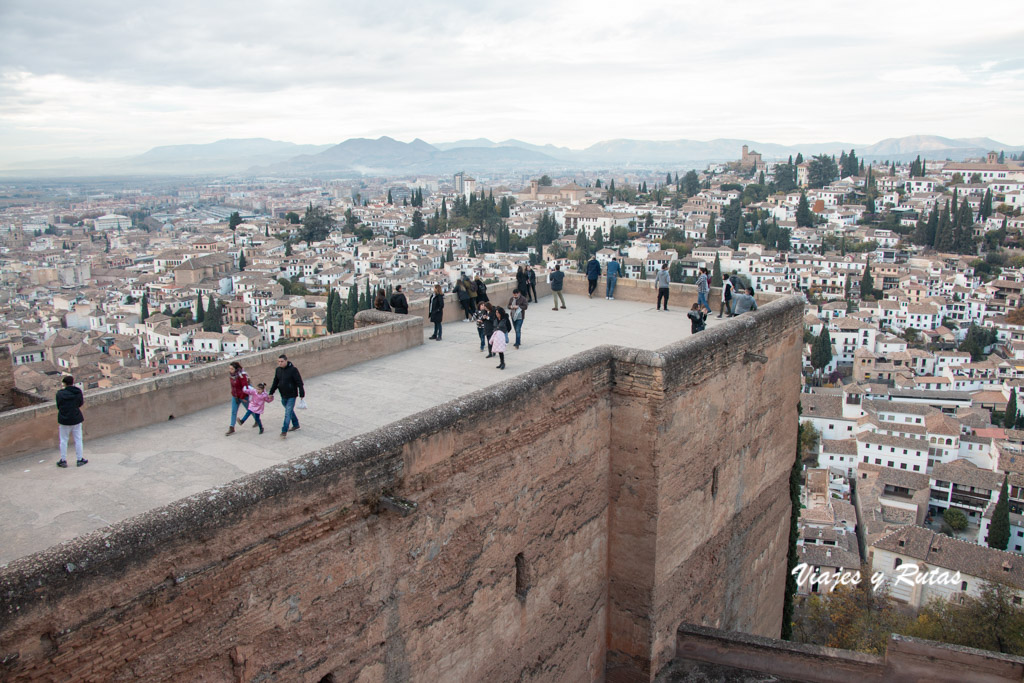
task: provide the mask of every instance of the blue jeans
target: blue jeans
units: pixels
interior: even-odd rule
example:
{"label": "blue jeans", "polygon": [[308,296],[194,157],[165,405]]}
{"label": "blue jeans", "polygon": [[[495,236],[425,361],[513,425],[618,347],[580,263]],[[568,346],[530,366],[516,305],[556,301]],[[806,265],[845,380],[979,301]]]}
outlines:
{"label": "blue jeans", "polygon": [[486,347],[487,344],[483,327],[477,327],[480,343],[480,350],[483,351]]}
{"label": "blue jeans", "polygon": [[289,428],[289,423],[297,429],[299,426],[299,422],[294,411],[294,407],[297,399],[296,397],[286,398],[282,398],[282,404],[285,409],[284,420],[281,432],[286,433]]}
{"label": "blue jeans", "polygon": [[708,301],[706,292],[698,292],[698,304],[704,308],[709,311],[711,310]]}
{"label": "blue jeans", "polygon": [[607,276],[606,293],[606,297],[613,297],[615,288],[617,281],[617,276]]}
{"label": "blue jeans", "polygon": [[516,334],[515,345],[518,347],[521,343],[521,329],[524,321],[523,319],[519,319],[512,322]]}
{"label": "blue jeans", "polygon": [[231,419],[229,425],[231,428],[235,425],[239,408],[241,406],[246,407],[247,409],[248,403],[246,399],[239,399],[232,396],[231,405]]}

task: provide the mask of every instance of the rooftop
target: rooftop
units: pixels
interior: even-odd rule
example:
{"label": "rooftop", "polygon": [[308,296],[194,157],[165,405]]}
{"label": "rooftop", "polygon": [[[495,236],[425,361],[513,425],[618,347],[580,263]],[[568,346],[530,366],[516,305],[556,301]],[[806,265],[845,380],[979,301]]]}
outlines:
{"label": "rooftop", "polygon": [[[308,410],[297,412],[303,428],[282,441],[278,436],[283,413],[278,400],[268,406],[264,415],[265,435],[243,424],[232,437],[224,437],[230,413],[230,392],[225,376],[223,405],[133,430],[95,439],[89,438],[89,391],[83,411],[86,417],[85,456],[90,462],[85,468],[57,469],[55,448],[0,462],[0,511],[6,523],[0,529],[0,563],[5,563],[97,529],[382,426],[568,356],[606,343],[655,350],[689,335],[690,325],[681,306],[665,314],[647,303],[566,295],[568,309],[551,311],[548,297],[527,309],[521,349],[507,348],[505,371],[496,370],[497,359],[485,359],[474,324],[459,322],[445,323],[442,343],[426,340],[432,328],[424,327],[424,345],[305,380]],[[268,376],[250,376],[251,383],[273,380]],[[710,316],[709,328],[725,322]]]}

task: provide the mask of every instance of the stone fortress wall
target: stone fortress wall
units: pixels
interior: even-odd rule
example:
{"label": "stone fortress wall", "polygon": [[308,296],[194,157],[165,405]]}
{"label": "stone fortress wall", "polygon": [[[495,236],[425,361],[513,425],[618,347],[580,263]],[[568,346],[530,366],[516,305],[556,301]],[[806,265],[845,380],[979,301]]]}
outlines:
{"label": "stone fortress wall", "polygon": [[[319,681],[331,673],[338,680],[649,680],[675,655],[677,627],[684,622],[772,637],[779,634],[789,526],[788,478],[796,446],[803,302],[791,296],[655,352],[607,346],[587,351],[376,430],[158,509],[0,568],[0,679]],[[402,336],[411,319],[347,333]]]}

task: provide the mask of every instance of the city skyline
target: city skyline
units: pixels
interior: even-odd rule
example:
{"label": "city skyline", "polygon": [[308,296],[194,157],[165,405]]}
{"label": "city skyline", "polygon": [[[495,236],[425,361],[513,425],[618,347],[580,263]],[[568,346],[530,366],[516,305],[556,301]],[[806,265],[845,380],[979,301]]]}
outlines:
{"label": "city skyline", "polygon": [[164,145],[209,143],[219,139],[261,137],[305,144],[333,144],[355,137],[445,142],[478,137],[582,148],[609,138],[652,140],[742,138],[782,144],[840,141],[862,144],[909,135],[937,135],[953,138],[990,137],[1010,145],[1023,144],[1017,114],[1024,105],[1024,62],[1016,51],[1024,26],[1008,0],[988,4],[987,15],[1011,18],[1000,22],[954,20],[959,7],[950,3],[868,3],[852,14],[824,8],[811,13],[797,3],[733,3],[726,7],[659,3],[628,8],[628,16],[583,3],[518,3],[513,10],[454,1],[442,7],[353,5],[341,10],[324,2],[305,2],[285,16],[266,3],[247,5],[243,14],[224,4],[172,7],[87,7],[55,0],[42,3],[9,2],[0,11],[0,164],[72,157],[120,157]]}

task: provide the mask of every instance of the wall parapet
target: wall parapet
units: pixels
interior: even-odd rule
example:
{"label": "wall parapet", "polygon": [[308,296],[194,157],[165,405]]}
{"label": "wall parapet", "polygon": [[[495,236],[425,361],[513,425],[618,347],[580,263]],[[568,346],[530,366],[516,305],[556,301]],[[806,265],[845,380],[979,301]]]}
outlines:
{"label": "wall parapet", "polygon": [[686,675],[695,665],[708,664],[780,677],[787,680],[827,683],[862,683],[866,681],[927,680],[939,683],[959,683],[966,680],[988,683],[1024,680],[1024,658],[1020,657],[893,634],[889,639],[884,657],[828,647],[792,642],[683,623],[677,631],[676,659],[661,671],[656,680],[661,683],[690,680]]}
{"label": "wall parapet", "polygon": [[[304,377],[314,377],[423,344],[421,319],[411,316],[398,316],[373,326],[317,338],[208,364],[195,368],[129,383],[115,388],[87,391],[83,410],[85,438],[89,439],[120,433],[202,410],[226,401],[228,396],[226,375],[230,363],[238,360],[252,377],[271,378],[275,372],[277,355],[284,353],[299,367]],[[52,400],[45,403],[0,413],[0,461],[57,445],[56,407]]]}

